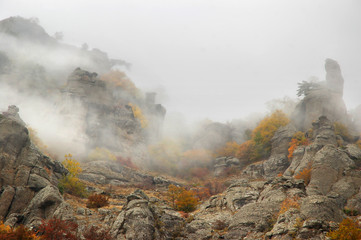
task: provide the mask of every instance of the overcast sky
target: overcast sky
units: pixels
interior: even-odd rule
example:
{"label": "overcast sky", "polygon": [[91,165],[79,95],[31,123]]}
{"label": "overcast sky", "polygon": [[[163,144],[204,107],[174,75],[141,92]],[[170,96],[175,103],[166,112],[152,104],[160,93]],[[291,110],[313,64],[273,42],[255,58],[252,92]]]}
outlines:
{"label": "overcast sky", "polygon": [[345,82],[344,98],[348,107],[352,108],[361,103],[361,1],[356,0],[195,0],[9,0],[0,0],[0,19],[12,16],[37,17],[44,28],[51,35],[58,31],[64,32],[64,42],[79,46],[85,42],[92,48],[98,48],[108,53],[110,57],[123,59],[133,64],[131,76],[137,85],[146,89],[163,89],[168,97],[162,100],[169,112],[182,112],[191,120],[207,118],[219,121],[224,121],[246,116],[253,112],[263,112],[267,101],[285,96],[296,97],[297,83],[312,76],[325,79],[324,60],[329,57],[337,60],[341,66]]}

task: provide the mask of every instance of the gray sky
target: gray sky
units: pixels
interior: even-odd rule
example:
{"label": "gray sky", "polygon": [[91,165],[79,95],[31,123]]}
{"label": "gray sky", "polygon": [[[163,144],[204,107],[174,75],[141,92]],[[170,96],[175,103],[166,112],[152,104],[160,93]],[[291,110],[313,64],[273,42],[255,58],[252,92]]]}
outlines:
{"label": "gray sky", "polygon": [[325,79],[324,60],[329,57],[337,60],[341,66],[345,82],[344,98],[348,107],[352,108],[361,103],[361,1],[356,0],[219,0],[54,0],[0,0],[0,19],[11,16],[38,17],[42,25],[51,36],[58,31],[64,32],[64,41],[78,46],[85,42],[92,48],[98,48],[108,53],[110,57],[123,59],[134,64],[130,76],[137,85],[146,89],[164,89],[168,97],[163,102],[169,112],[183,112],[189,120],[198,120],[208,117],[213,120],[224,121],[246,116],[253,112],[263,112],[267,101],[285,96],[296,97],[297,83],[312,76]]}

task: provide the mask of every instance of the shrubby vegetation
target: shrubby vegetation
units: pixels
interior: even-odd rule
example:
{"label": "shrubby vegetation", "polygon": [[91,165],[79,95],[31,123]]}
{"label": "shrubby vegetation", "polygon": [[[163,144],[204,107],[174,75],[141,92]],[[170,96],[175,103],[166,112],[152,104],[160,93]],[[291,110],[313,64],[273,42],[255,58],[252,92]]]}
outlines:
{"label": "shrubby vegetation", "polygon": [[344,140],[349,142],[353,141],[353,139],[350,133],[349,132],[348,128],[343,124],[339,122],[334,122],[334,124],[335,134],[341,136]]}
{"label": "shrubby vegetation", "polygon": [[309,145],[309,140],[308,140],[303,132],[299,131],[294,134],[289,145],[290,146],[288,150],[289,154],[288,157],[290,160],[293,156],[293,153],[295,149],[299,146],[305,146]]}
{"label": "shrubby vegetation", "polygon": [[35,232],[26,228],[25,226],[21,225],[15,228],[11,228],[10,226],[4,225],[4,224],[1,220],[0,225],[0,239],[3,240],[36,240],[45,239],[38,236],[37,236]]}
{"label": "shrubby vegetation", "polygon": [[361,239],[361,227],[357,220],[358,219],[354,220],[350,218],[345,218],[340,224],[338,229],[330,232],[327,235],[330,239],[335,240],[357,240]]}
{"label": "shrubby vegetation", "polygon": [[38,232],[39,233],[41,237],[40,239],[49,240],[77,240],[77,231],[78,225],[75,223],[71,221],[67,221],[54,218],[46,221],[44,219],[39,227]]}
{"label": "shrubby vegetation", "polygon": [[296,179],[303,179],[305,183],[306,187],[308,185],[311,179],[312,169],[312,163],[310,162],[305,168],[296,175],[293,177]]}
{"label": "shrubby vegetation", "polygon": [[292,197],[288,197],[281,203],[281,207],[279,213],[279,215],[284,213],[288,211],[290,208],[294,208],[299,209],[300,207],[300,206],[299,202],[300,198],[296,196]]}
{"label": "shrubby vegetation", "polygon": [[147,127],[149,123],[147,119],[143,113],[140,107],[135,104],[131,103],[127,104],[131,107],[135,118],[139,120],[140,123],[142,128],[146,128]]}
{"label": "shrubby vegetation", "polygon": [[287,116],[282,111],[278,110],[269,115],[265,117],[257,126],[252,132],[251,139],[241,144],[239,144],[232,142],[227,143],[225,147],[217,151],[215,155],[222,156],[233,156],[247,162],[251,162],[269,157],[271,150],[271,140],[275,133],[280,127],[288,124],[289,120]]}
{"label": "shrubby vegetation", "polygon": [[197,206],[198,202],[198,200],[195,192],[191,190],[187,190],[183,187],[179,187],[172,184],[168,186],[168,193],[167,191],[168,198],[171,203],[173,208],[180,211],[187,212],[191,212],[195,210]]}
{"label": "shrubby vegetation", "polygon": [[78,179],[78,175],[82,172],[82,170],[79,163],[74,159],[73,159],[71,154],[67,154],[69,155],[65,155],[65,160],[62,162],[64,166],[69,172],[69,174],[63,176],[59,181],[58,187],[61,193],[65,192],[79,197],[84,197],[86,196],[86,192],[85,185]]}
{"label": "shrubby vegetation", "polygon": [[89,208],[99,208],[110,205],[109,204],[109,198],[106,196],[102,194],[95,194],[95,193],[91,195],[88,198],[86,206]]}

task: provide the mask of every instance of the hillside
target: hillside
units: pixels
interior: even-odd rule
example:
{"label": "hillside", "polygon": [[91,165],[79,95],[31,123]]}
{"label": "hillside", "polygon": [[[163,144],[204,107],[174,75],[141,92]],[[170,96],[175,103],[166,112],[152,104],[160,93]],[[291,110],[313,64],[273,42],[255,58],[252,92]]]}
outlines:
{"label": "hillside", "polygon": [[[60,43],[35,22],[17,16],[0,21],[0,41],[11,43],[9,47],[0,47],[0,85],[8,91],[1,99],[18,101],[21,106],[11,105],[0,114],[0,219],[4,220],[0,227],[0,237],[5,239],[22,226],[32,235],[31,239],[49,239],[59,233],[63,239],[282,239],[347,239],[336,236],[347,221],[346,230],[360,239],[361,223],[361,139],[360,108],[349,113],[343,100],[344,81],[340,66],[335,60],[325,59],[325,82],[301,82],[298,87],[300,99],[288,115],[285,109],[276,110],[254,123],[225,124],[208,121],[191,134],[185,131],[181,137],[163,138],[162,131],[166,109],[156,102],[156,93],[143,93],[116,65],[126,64],[125,61],[107,59],[107,55],[99,50],[82,49]],[[46,51],[45,59],[29,56],[23,58],[21,51],[29,46],[37,51]],[[60,53],[78,60],[71,62],[55,61]],[[29,125],[27,119],[36,125]]]}

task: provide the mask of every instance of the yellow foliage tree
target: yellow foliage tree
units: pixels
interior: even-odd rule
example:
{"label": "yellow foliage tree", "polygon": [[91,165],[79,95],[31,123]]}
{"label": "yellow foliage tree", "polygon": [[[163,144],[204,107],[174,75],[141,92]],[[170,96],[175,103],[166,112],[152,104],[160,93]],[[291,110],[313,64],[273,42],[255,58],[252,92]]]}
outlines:
{"label": "yellow foliage tree", "polygon": [[85,186],[82,182],[79,181],[78,176],[82,171],[79,162],[72,158],[72,156],[70,153],[67,155],[65,155],[65,160],[62,162],[64,166],[69,172],[69,174],[63,176],[59,181],[58,187],[61,192],[66,192],[72,195],[78,196],[81,197],[85,197],[86,193]]}
{"label": "yellow foliage tree", "polygon": [[327,235],[330,239],[335,240],[360,240],[361,238],[361,226],[355,221],[349,218],[345,218],[340,224],[338,229],[334,231],[329,232]]}
{"label": "yellow foliage tree", "polygon": [[245,142],[240,145],[235,142],[228,142],[225,147],[216,151],[216,156],[233,156],[246,161],[250,162],[264,158],[269,157],[271,150],[271,140],[275,133],[280,127],[288,124],[289,120],[286,114],[279,110],[276,110],[275,112],[261,120],[257,127],[253,130],[251,135],[251,139]]}
{"label": "yellow foliage tree", "polygon": [[261,158],[268,157],[271,151],[271,140],[277,130],[282,126],[284,126],[288,124],[290,120],[288,118],[286,114],[279,110],[274,111],[271,115],[264,118],[253,131],[252,134],[252,139],[255,143],[255,150],[256,156],[257,158]]}
{"label": "yellow foliage tree", "polygon": [[127,105],[131,106],[133,113],[135,118],[139,120],[142,128],[146,128],[147,127],[149,122],[148,121],[146,117],[144,115],[139,107],[135,104],[130,103]]}

